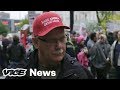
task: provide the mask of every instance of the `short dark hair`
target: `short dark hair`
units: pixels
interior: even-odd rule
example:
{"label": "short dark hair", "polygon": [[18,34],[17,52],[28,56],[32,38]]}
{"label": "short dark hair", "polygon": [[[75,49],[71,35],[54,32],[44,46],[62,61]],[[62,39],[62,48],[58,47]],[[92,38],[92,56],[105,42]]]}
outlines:
{"label": "short dark hair", "polygon": [[75,31],[71,31],[71,34],[76,35],[76,32]]}
{"label": "short dark hair", "polygon": [[95,36],[96,38],[96,33],[94,32],[90,34],[90,39],[93,40],[94,38]]}
{"label": "short dark hair", "polygon": [[13,41],[19,41],[19,37],[16,35],[13,36]]}

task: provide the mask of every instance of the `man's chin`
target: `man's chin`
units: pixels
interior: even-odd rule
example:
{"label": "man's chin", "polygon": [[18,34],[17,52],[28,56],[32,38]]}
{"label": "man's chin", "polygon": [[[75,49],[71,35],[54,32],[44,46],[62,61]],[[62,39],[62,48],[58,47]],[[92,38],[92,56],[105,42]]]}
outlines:
{"label": "man's chin", "polygon": [[58,63],[63,60],[63,56],[58,56],[53,59],[56,63]]}
{"label": "man's chin", "polygon": [[64,54],[63,53],[61,54],[57,54],[59,55],[53,54],[52,53],[52,57],[51,55],[53,61],[58,62],[62,61],[63,57],[64,59]]}

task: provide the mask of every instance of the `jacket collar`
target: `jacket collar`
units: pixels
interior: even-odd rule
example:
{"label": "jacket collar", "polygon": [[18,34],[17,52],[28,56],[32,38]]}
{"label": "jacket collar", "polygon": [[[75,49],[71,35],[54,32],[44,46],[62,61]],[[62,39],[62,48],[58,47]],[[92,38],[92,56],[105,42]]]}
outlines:
{"label": "jacket collar", "polygon": [[[68,77],[72,75],[73,74],[72,70],[75,68],[72,66],[73,64],[76,60],[77,59],[74,59],[67,54],[66,53],[62,61],[61,62],[61,67],[60,72],[57,78],[59,79]],[[28,69],[31,68],[37,68],[38,70],[38,50],[36,50],[31,54],[30,58],[29,62],[30,61],[28,65]]]}

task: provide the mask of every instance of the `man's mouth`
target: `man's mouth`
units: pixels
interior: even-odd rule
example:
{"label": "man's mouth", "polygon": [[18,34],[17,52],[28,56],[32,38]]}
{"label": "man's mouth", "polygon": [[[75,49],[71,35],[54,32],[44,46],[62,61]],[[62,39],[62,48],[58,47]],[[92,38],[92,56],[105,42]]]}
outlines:
{"label": "man's mouth", "polygon": [[63,55],[64,50],[63,49],[59,49],[61,50],[58,50],[52,53],[55,55]]}

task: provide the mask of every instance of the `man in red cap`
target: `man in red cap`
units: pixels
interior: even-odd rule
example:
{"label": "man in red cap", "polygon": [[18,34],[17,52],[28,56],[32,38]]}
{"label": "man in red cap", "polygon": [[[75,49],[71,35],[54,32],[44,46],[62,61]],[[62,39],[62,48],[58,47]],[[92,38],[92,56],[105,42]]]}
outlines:
{"label": "man in red cap", "polygon": [[33,78],[48,79],[87,79],[92,78],[92,77],[89,71],[88,71],[79,64],[76,59],[75,59],[69,56],[71,55],[66,54],[66,40],[65,29],[69,29],[69,27],[64,25],[63,24],[62,20],[59,15],[53,12],[46,12],[36,17],[33,23],[33,40],[32,40],[35,47],[35,49],[31,54],[29,58],[29,62],[30,61],[27,66],[27,70],[30,70],[31,67],[33,71],[35,69],[36,69],[40,71],[55,71],[55,76],[46,76],[44,75],[32,77],[31,76],[35,76],[34,75],[32,72],[30,76],[30,72],[28,71],[27,74],[29,78]]}

